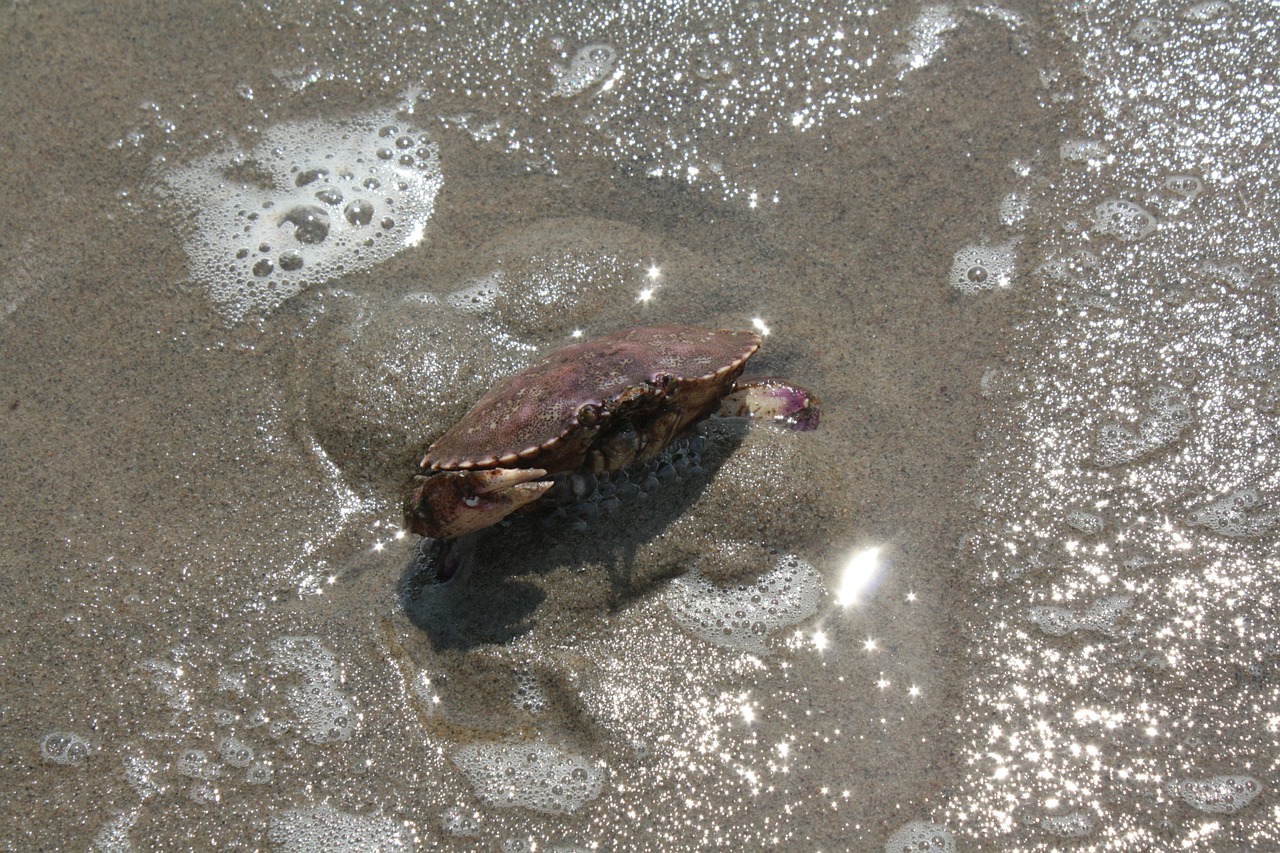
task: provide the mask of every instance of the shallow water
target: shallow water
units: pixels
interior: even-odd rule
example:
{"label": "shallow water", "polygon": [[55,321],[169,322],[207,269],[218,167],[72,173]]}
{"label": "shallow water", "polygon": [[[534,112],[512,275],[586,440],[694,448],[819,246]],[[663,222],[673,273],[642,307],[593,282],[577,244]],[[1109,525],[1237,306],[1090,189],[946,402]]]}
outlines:
{"label": "shallow water", "polygon": [[[686,5],[360,6],[279,2],[215,12],[140,4],[14,4],[4,11],[0,140],[10,191],[0,246],[4,506],[0,654],[4,839],[8,849],[787,849],[1280,849],[1274,793],[1280,701],[1276,669],[1277,425],[1275,9],[1240,3],[963,6]],[[810,434],[725,419],[703,427],[697,469],[584,525],[517,523],[477,537],[453,583],[426,583],[417,543],[399,531],[399,492],[418,452],[498,378],[576,336],[660,321],[768,331],[753,371],[790,376],[823,397],[823,427]]]}

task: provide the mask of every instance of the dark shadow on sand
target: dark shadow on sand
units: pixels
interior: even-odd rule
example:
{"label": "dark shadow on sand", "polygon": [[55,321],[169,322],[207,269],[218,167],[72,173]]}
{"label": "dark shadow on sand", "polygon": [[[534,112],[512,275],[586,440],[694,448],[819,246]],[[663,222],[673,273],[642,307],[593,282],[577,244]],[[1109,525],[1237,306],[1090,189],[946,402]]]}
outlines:
{"label": "dark shadow on sand", "polygon": [[716,419],[705,433],[700,462],[701,472],[669,484],[651,496],[636,496],[622,502],[618,508],[593,520],[583,530],[538,513],[448,542],[421,539],[397,586],[401,605],[411,622],[426,633],[436,651],[506,643],[530,631],[537,622],[539,608],[547,596],[537,579],[563,567],[606,567],[611,608],[622,607],[679,570],[641,578],[635,570],[636,550],[662,532],[692,506],[727,459],[742,442],[752,425],[744,419]]}

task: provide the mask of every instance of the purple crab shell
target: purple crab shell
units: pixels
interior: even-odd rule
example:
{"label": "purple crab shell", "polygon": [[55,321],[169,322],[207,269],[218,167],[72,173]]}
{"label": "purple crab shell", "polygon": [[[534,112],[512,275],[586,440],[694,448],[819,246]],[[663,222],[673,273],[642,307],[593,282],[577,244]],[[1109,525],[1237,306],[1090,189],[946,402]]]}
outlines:
{"label": "purple crab shell", "polygon": [[675,325],[628,329],[586,342],[564,346],[496,385],[455,425],[430,446],[421,464],[424,469],[447,471],[498,467],[545,468],[551,473],[578,468],[582,456],[575,452],[575,436],[591,431],[584,420],[631,395],[641,394],[679,410],[684,426],[709,415],[760,345],[760,338],[752,332],[717,330]]}

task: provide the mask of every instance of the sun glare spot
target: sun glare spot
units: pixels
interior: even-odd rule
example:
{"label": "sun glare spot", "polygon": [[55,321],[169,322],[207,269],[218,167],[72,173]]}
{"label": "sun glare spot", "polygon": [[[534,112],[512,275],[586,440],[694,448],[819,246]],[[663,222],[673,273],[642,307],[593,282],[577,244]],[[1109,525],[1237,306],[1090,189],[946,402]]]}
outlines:
{"label": "sun glare spot", "polygon": [[850,556],[843,569],[837,594],[837,601],[842,608],[857,604],[860,596],[876,578],[880,571],[881,565],[879,557],[881,549],[877,547],[861,549]]}

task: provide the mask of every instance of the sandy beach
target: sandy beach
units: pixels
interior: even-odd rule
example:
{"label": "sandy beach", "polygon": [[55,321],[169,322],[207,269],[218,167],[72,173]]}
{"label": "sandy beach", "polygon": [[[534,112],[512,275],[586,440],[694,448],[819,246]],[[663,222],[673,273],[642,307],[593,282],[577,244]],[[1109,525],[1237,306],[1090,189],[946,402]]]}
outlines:
{"label": "sandy beach", "polygon": [[[0,236],[0,850],[854,850],[1277,850],[1279,411],[1274,10],[1246,3],[941,5],[595,4],[109,4],[15,2],[0,12],[0,170],[9,189]],[[762,420],[713,419],[685,439],[678,474],[629,501],[596,501],[580,523],[524,518],[468,538],[459,575],[434,583],[426,543],[402,530],[403,489],[424,449],[499,380],[557,347],[624,328],[668,323],[756,331],[763,339],[749,372],[786,377],[822,398],[821,428],[799,433]]]}

